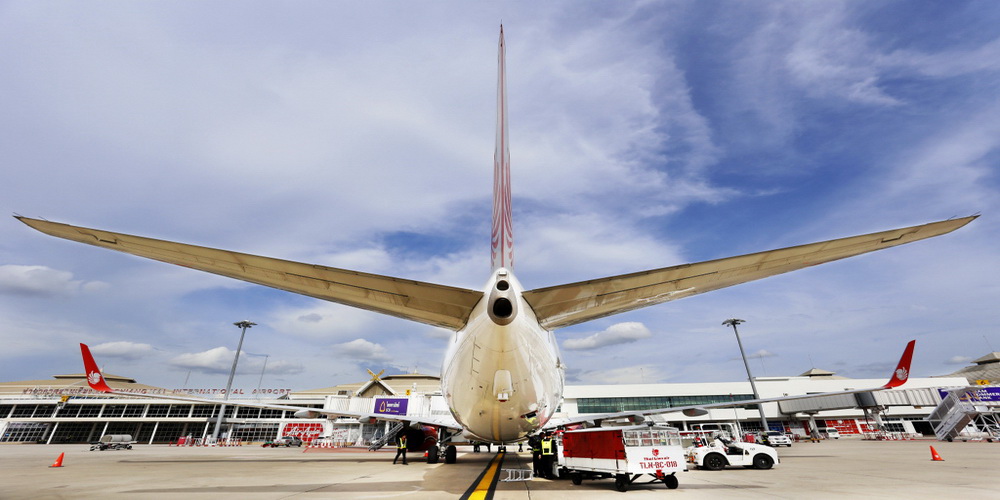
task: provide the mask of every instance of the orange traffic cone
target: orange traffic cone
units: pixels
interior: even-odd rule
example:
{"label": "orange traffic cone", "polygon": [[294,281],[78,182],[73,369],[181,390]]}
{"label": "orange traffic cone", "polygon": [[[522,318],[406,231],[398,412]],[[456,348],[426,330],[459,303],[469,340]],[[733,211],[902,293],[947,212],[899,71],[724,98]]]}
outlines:
{"label": "orange traffic cone", "polygon": [[64,454],[66,453],[61,453],[56,460],[50,467],[51,468],[59,467],[63,467],[62,462],[63,464]]}
{"label": "orange traffic cone", "polygon": [[933,446],[930,446],[930,450],[932,458],[932,461],[944,461],[938,453],[934,448]]}

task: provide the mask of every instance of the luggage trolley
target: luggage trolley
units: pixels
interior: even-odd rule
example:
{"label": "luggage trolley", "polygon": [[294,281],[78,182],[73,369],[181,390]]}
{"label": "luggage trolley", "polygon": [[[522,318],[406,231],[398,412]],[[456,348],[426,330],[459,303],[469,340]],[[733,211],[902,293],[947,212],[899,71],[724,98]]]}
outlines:
{"label": "luggage trolley", "polygon": [[584,479],[614,478],[616,490],[623,492],[640,477],[648,474],[654,478],[649,483],[662,481],[668,489],[676,489],[679,483],[675,473],[687,470],[679,431],[672,427],[639,425],[627,427],[605,427],[566,431],[557,442],[561,453],[557,453],[559,464],[575,485],[581,484]]}

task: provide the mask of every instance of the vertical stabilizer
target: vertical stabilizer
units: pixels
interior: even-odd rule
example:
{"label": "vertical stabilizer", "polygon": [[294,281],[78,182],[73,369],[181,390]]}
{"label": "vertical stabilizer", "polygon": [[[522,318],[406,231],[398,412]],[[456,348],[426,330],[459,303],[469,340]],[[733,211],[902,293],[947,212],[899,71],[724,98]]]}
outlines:
{"label": "vertical stabilizer", "polygon": [[502,25],[501,24],[499,43],[496,143],[494,161],[494,180],[492,234],[491,238],[492,252],[492,270],[503,268],[513,269],[513,239],[511,205],[510,168],[508,133],[505,57],[505,45]]}
{"label": "vertical stabilizer", "polygon": [[98,366],[86,344],[80,343],[80,346],[84,364],[87,381],[89,385],[93,390],[101,392],[112,392],[112,389],[107,385],[103,376],[98,368]]}

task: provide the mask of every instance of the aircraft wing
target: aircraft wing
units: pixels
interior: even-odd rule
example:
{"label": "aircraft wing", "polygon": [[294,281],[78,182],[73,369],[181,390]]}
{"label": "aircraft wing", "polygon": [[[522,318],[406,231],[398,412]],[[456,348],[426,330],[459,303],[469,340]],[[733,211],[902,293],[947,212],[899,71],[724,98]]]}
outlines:
{"label": "aircraft wing", "polygon": [[482,298],[482,292],[347,270],[148,238],[16,216],[18,220],[39,231],[53,236],[195,269],[334,302],[391,315],[453,330],[461,329],[467,321],[473,307]]}
{"label": "aircraft wing", "polygon": [[945,234],[961,227],[975,219],[976,215],[916,226],[869,234],[702,262],[682,265],[527,291],[523,295],[543,327],[550,330],[681,298],[841,259]]}
{"label": "aircraft wing", "polygon": [[896,367],[887,383],[879,387],[828,392],[734,401],[727,402],[653,409],[601,414],[591,414],[565,419],[552,419],[544,426],[548,429],[577,424],[586,424],[599,425],[600,422],[608,420],[626,420],[636,423],[641,423],[647,416],[674,413],[681,413],[690,417],[706,415],[708,410],[718,408],[727,408],[773,402],[816,398],[830,396],[868,392],[874,392],[899,387],[908,381],[913,352],[915,345],[915,340],[911,340],[907,345]]}
{"label": "aircraft wing", "polygon": [[108,386],[95,361],[87,345],[82,343],[80,345],[83,358],[87,381],[92,390],[103,393],[136,398],[149,398],[217,405],[237,406],[292,411],[298,418],[317,418],[321,416],[355,418],[364,422],[387,421],[399,421],[414,424],[421,424],[448,428],[456,430],[462,430],[461,426],[451,417],[413,417],[402,415],[341,411],[331,411],[317,408],[289,405],[281,405],[239,400],[222,400],[193,397],[187,396],[163,394],[141,394],[124,391],[117,391]]}

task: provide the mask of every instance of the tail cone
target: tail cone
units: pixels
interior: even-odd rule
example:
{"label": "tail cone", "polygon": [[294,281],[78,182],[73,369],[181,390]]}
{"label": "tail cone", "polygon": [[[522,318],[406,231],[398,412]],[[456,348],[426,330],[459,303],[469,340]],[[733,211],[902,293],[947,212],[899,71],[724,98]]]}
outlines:
{"label": "tail cone", "polygon": [[930,446],[930,450],[932,458],[932,461],[944,461],[938,453],[933,446]]}
{"label": "tail cone", "polygon": [[55,461],[50,467],[50,468],[63,467],[63,465],[62,465],[65,453],[61,453]]}

